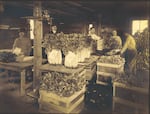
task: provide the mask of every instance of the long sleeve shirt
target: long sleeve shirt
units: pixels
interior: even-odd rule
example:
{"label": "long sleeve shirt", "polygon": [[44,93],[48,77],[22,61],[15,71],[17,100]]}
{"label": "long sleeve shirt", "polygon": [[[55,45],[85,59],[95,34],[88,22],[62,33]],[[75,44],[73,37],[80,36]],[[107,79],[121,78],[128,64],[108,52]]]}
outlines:
{"label": "long sleeve shirt", "polygon": [[124,53],[127,49],[132,50],[136,50],[136,43],[134,38],[130,35],[129,35],[126,40],[125,44],[124,44],[122,49],[121,52],[122,53]]}
{"label": "long sleeve shirt", "polygon": [[14,50],[17,46],[17,48],[20,48],[22,53],[27,56],[30,55],[31,47],[32,47],[31,42],[32,41],[28,38],[17,38],[14,43],[13,48]]}
{"label": "long sleeve shirt", "polygon": [[100,40],[100,37],[95,34],[92,34],[90,35],[93,40]]}

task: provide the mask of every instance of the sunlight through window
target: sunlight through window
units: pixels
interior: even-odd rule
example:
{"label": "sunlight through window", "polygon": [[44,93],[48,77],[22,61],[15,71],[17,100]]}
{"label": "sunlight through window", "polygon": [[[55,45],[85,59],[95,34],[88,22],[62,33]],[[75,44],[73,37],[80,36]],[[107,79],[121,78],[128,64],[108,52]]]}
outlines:
{"label": "sunlight through window", "polygon": [[132,35],[133,35],[137,32],[141,32],[139,33],[144,32],[142,31],[146,28],[148,28],[148,20],[133,20],[132,23]]}
{"label": "sunlight through window", "polygon": [[30,22],[30,38],[33,39],[34,39],[34,20],[31,19]]}

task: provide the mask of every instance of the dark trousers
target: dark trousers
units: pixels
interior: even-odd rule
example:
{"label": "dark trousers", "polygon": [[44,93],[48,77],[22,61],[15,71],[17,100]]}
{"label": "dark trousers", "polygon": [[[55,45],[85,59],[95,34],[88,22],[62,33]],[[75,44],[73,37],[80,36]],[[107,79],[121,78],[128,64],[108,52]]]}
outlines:
{"label": "dark trousers", "polygon": [[127,70],[131,72],[133,70],[131,68],[133,59],[136,57],[137,52],[136,48],[135,50],[126,50],[124,57],[125,55],[125,70]]}

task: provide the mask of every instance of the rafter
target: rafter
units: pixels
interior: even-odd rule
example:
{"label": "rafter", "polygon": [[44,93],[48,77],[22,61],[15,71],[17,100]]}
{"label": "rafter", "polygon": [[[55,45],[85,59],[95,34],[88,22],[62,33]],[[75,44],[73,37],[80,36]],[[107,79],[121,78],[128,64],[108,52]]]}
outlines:
{"label": "rafter", "polygon": [[71,13],[66,12],[61,10],[50,8],[47,9],[51,12],[53,12],[66,15],[71,16],[77,16]]}
{"label": "rafter", "polygon": [[82,9],[92,12],[94,12],[94,10],[90,8],[86,7],[79,3],[71,1],[65,1],[66,4],[70,5],[81,8]]}

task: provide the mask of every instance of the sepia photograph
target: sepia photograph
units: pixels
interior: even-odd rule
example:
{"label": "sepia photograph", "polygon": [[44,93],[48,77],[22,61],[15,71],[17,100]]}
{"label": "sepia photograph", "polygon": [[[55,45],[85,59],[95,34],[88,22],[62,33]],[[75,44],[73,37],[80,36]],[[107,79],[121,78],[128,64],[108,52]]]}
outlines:
{"label": "sepia photograph", "polygon": [[0,114],[149,114],[149,101],[150,97],[149,93],[150,79],[149,73],[150,67],[150,53],[149,49],[150,31],[150,0],[19,0],[0,0]]}

